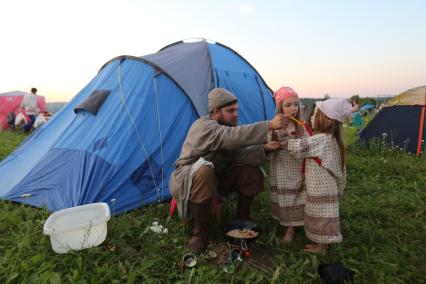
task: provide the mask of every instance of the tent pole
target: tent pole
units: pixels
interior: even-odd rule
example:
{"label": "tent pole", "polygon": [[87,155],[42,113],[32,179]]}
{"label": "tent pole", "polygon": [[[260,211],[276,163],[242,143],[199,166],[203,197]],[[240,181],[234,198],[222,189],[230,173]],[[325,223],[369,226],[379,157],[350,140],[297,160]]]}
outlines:
{"label": "tent pole", "polygon": [[420,117],[420,123],[419,132],[417,149],[416,154],[417,157],[420,156],[422,143],[423,134],[424,122],[425,111],[426,103],[426,86],[425,88],[425,101],[423,107],[422,105],[422,109]]}
{"label": "tent pole", "polygon": [[419,130],[418,143],[417,147],[416,156],[420,156],[422,145],[423,132],[424,122],[425,110],[425,106],[422,106],[422,109],[420,117],[420,123]]}

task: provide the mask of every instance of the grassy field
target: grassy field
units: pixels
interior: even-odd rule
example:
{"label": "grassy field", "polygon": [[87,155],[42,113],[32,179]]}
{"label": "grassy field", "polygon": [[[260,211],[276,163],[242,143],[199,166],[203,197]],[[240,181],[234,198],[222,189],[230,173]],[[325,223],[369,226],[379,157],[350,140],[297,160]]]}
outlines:
{"label": "grassy field", "polygon": [[[108,235],[106,241],[98,247],[62,255],[55,254],[51,249],[49,237],[42,235],[42,229],[49,212],[24,205],[0,200],[0,283],[223,283],[319,283],[320,279],[316,271],[319,263],[340,262],[356,272],[355,277],[356,283],[426,283],[426,248],[423,243],[426,233],[426,160],[405,154],[400,151],[388,148],[379,143],[365,146],[355,143],[356,129],[346,128],[347,142],[351,143],[348,150],[348,184],[341,201],[341,221],[344,243],[332,246],[326,256],[316,256],[303,252],[303,245],[308,242],[302,231],[298,231],[295,243],[289,247],[278,245],[283,230],[270,217],[268,191],[264,192],[256,201],[252,213],[253,219],[262,225],[263,231],[252,249],[263,261],[256,261],[255,255],[248,261],[243,262],[234,274],[227,274],[213,261],[200,257],[195,269],[182,269],[178,262],[187,251],[185,245],[189,228],[176,218],[168,219],[168,203],[156,204],[114,217],[108,222]],[[0,132],[0,160],[10,153],[26,136],[7,132]],[[149,229],[153,221],[157,221],[169,230],[168,234],[157,235]],[[220,243],[225,240],[218,228],[212,226],[212,236]],[[223,219],[228,214],[222,204]],[[216,246],[212,242],[211,249]]]}

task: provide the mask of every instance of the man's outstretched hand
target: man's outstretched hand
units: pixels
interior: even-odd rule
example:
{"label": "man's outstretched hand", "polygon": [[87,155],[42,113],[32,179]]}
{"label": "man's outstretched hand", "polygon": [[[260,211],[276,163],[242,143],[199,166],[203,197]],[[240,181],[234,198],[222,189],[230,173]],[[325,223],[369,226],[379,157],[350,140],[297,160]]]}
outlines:
{"label": "man's outstretched hand", "polygon": [[283,129],[287,127],[289,123],[289,119],[283,114],[277,114],[272,120],[268,121],[268,129],[270,130],[274,130]]}

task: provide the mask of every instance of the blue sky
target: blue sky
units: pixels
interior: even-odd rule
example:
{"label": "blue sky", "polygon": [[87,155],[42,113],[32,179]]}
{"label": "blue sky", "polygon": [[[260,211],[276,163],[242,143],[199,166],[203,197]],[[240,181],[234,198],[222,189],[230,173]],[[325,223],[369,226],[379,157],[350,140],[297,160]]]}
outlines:
{"label": "blue sky", "polygon": [[139,56],[153,53],[165,45],[186,38],[202,37],[223,43],[244,56],[261,74],[271,88],[276,89],[283,85],[291,86],[303,97],[321,97],[325,94],[337,97],[348,97],[352,95],[371,96],[399,93],[409,88],[426,84],[426,1],[403,0],[373,1],[330,0],[248,1],[139,1],[85,0],[63,1],[44,0],[32,1],[14,0],[0,2],[0,63],[0,92],[15,90],[29,90],[33,85],[50,101],[68,101],[83,88],[96,74],[100,67],[111,58],[125,54]]}

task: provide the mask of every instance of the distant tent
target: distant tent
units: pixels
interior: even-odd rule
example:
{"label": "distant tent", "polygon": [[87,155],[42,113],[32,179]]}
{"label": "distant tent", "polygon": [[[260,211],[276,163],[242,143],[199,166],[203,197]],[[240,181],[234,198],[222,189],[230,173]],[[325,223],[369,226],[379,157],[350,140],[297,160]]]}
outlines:
{"label": "distant tent", "polygon": [[[26,93],[21,91],[11,91],[13,92],[0,93],[0,131],[8,128],[7,117],[9,113],[14,112],[17,114],[20,109],[20,105],[22,100]],[[37,100],[38,108],[42,111],[46,111],[46,105],[45,96],[37,96]]]}
{"label": "distant tent", "polygon": [[153,54],[141,57],[119,56],[106,63],[92,81],[84,88],[45,125],[33,134],[22,146],[0,163],[0,198],[47,208],[54,211],[64,208],[100,201],[114,203],[114,213],[118,213],[170,198],[168,183],[175,161],[180,153],[182,144],[189,128],[195,119],[208,113],[207,93],[214,87],[223,87],[234,93],[239,98],[239,117],[241,125],[273,118],[275,107],[271,91],[257,71],[243,58],[233,50],[221,44],[199,41],[174,43]]}
{"label": "distant tent", "polygon": [[410,89],[402,93],[391,100],[376,115],[373,119],[359,134],[362,140],[369,140],[373,138],[377,138],[384,139],[386,142],[407,150],[413,154],[420,155],[424,142],[425,131],[426,131],[424,122],[425,118],[426,96],[426,86],[422,86],[416,88]]}
{"label": "distant tent", "polygon": [[371,104],[366,104],[362,106],[361,109],[361,110],[370,111],[375,108],[375,106]]}

